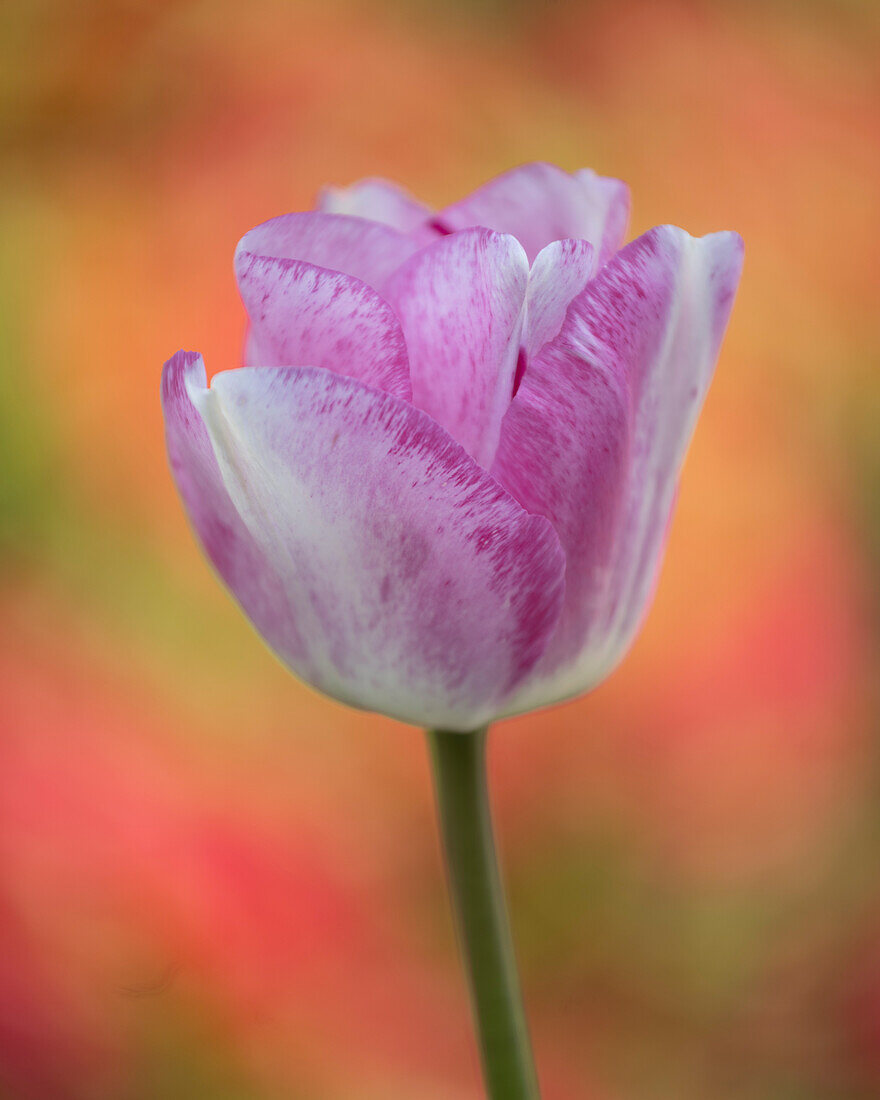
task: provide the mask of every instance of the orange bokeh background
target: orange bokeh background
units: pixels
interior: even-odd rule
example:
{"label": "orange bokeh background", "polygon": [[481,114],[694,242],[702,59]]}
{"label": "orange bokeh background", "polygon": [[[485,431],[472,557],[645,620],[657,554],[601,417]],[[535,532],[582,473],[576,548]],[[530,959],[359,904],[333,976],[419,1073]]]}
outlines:
{"label": "orange bokeh background", "polygon": [[373,1100],[477,1100],[482,1088],[444,888],[424,745],[415,730],[320,699],[279,667],[215,581],[190,535],[166,465],[158,390],[161,363],[180,347],[202,350],[211,372],[237,364],[244,325],[230,263],[242,232],[275,213],[308,207],[320,185],[385,174],[440,206],[515,163],[540,158],[625,178],[634,192],[633,234],[667,221],[699,233],[734,227],[746,238],[746,270],[720,364],[690,455],[656,602],[632,654],[604,686],[578,702],[499,725],[491,741],[491,770],[512,913],[545,1100],[865,1100],[880,1093],[880,842],[877,681],[880,538],[880,10],[874,2],[558,1],[537,5],[495,0],[253,0],[248,4],[185,0],[7,0],[0,22],[0,1097],[16,1100]]}

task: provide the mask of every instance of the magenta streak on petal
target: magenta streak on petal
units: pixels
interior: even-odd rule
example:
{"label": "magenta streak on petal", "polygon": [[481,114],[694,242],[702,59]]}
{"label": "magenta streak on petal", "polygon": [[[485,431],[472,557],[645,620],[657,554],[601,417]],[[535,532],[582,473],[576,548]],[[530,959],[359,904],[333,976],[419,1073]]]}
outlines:
{"label": "magenta streak on petal", "polygon": [[446,225],[440,218],[432,218],[427,223],[428,228],[436,231],[440,235],[444,236],[452,234],[453,230]]}
{"label": "magenta streak on petal", "polygon": [[512,390],[512,397],[515,397],[520,387],[524,375],[527,368],[527,354],[524,347],[520,347],[517,358]]}

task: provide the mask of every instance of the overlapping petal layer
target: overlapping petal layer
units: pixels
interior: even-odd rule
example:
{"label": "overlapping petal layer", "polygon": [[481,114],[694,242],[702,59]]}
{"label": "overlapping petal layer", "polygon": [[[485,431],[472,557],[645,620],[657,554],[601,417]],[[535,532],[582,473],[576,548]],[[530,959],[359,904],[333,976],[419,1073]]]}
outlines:
{"label": "overlapping petal layer", "polygon": [[321,369],[248,368],[217,375],[208,389],[200,359],[180,353],[166,365],[163,384],[169,451],[181,494],[207,552],[257,628],[299,676],[335,698],[410,721],[455,729],[471,729],[495,716],[540,657],[559,614],[563,593],[564,557],[550,522],[528,514],[427,415],[403,401]]}
{"label": "overlapping petal layer", "polygon": [[611,670],[628,647],[643,613],[655,579],[682,462],[712,374],[741,270],[742,242],[735,233],[718,233],[697,240],[678,228],[657,227],[622,250],[571,304],[560,332],[530,366],[507,415],[492,472],[528,510],[550,518],[566,552],[566,599],[559,625],[542,660],[517,695],[509,712],[530,709],[588,690]]}
{"label": "overlapping petal layer", "polygon": [[318,212],[284,214],[270,220],[247,232],[239,243],[236,252],[236,272],[246,262],[245,255],[300,261],[353,276],[375,289],[380,289],[392,272],[420,248],[420,242],[389,226],[360,217]]}
{"label": "overlapping petal layer", "polygon": [[389,305],[377,293],[358,278],[299,261],[256,256],[240,250],[236,261],[239,289],[251,322],[248,365],[268,366],[303,365],[322,367],[352,377],[405,399],[411,396],[407,351],[400,323]]}

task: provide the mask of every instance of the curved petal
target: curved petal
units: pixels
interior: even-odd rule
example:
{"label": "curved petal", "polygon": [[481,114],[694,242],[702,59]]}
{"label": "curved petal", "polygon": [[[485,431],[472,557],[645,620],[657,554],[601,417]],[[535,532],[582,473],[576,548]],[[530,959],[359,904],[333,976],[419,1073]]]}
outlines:
{"label": "curved petal", "polygon": [[[558,616],[564,584],[564,558],[551,525],[543,517],[530,516],[433,421],[411,405],[330,372],[315,369],[251,368],[219,374],[209,389],[192,373],[183,398],[171,363],[169,367],[168,435],[182,494],[199,533],[227,530],[232,512],[236,534],[243,524],[251,542],[233,542],[260,554],[233,574],[238,584],[245,576],[245,596],[230,582],[237,597],[286,663],[306,681],[339,700],[415,723],[470,730],[491,719],[539,657]],[[206,427],[219,466],[208,466],[202,453]],[[201,471],[196,485],[187,469],[187,459],[195,458]],[[254,587],[268,598],[254,600]]]}
{"label": "curved petal", "polygon": [[604,263],[619,246],[625,230],[629,209],[629,192],[625,184],[617,180],[600,177],[587,169],[572,175],[551,164],[537,162],[517,167],[495,178],[464,199],[447,207],[437,215],[434,223],[451,231],[479,225],[516,236],[525,248],[531,262],[546,245],[558,240],[572,238],[589,241],[595,248],[597,265]]}
{"label": "curved petal", "polygon": [[236,269],[242,253],[278,259],[297,260],[353,276],[378,290],[394,270],[407,260],[421,245],[414,239],[388,226],[357,217],[317,212],[284,214],[259,225],[244,235],[236,248]]}
{"label": "curved petal", "polygon": [[630,195],[628,186],[621,180],[611,177],[601,177],[591,169],[585,168],[574,172],[574,178],[580,184],[582,199],[582,216],[589,221],[583,236],[593,244],[596,250],[595,265],[597,270],[610,260],[622,245],[630,215]]}
{"label": "curved petal", "polygon": [[271,366],[312,366],[330,369],[408,400],[411,394],[406,346],[399,321],[386,301],[362,281],[351,276],[298,261],[262,257],[240,250],[236,257],[238,286],[251,322],[246,354],[248,365]]}
{"label": "curved petal", "polygon": [[441,238],[409,260],[386,286],[385,294],[400,319],[409,355],[413,403],[431,415],[486,469],[491,463],[497,446],[502,418],[510,403],[522,327],[523,304],[528,282],[528,263],[522,248],[514,238],[484,229],[473,229]]}
{"label": "curved petal", "polygon": [[522,344],[525,355],[530,361],[560,330],[569,304],[584,288],[593,272],[595,251],[588,241],[568,239],[554,242],[541,250],[531,267],[526,303],[526,314]]}
{"label": "curved petal", "polygon": [[161,392],[169,460],[173,475],[190,520],[205,551],[220,576],[269,645],[278,653],[300,653],[304,646],[297,624],[286,612],[285,595],[281,581],[265,554],[242,521],[224,486],[211,441],[200,414],[190,400],[189,392],[207,388],[205,365],[197,353],[180,351],[164,365]]}
{"label": "curved petal", "polygon": [[379,178],[366,178],[346,187],[324,187],[318,195],[317,209],[326,213],[352,215],[387,225],[407,234],[417,231],[432,217],[432,209],[417,200],[397,184]]}
{"label": "curved petal", "polygon": [[644,613],[655,582],[682,462],[711,377],[741,271],[742,242],[735,233],[717,233],[697,240],[676,227],[654,229],[621,251],[571,305],[561,331],[530,367],[507,416],[492,473],[530,511],[545,515],[554,525],[567,557],[565,607],[546,653],[512,703],[509,713],[544,705],[586,691],[610,672],[629,646]]}

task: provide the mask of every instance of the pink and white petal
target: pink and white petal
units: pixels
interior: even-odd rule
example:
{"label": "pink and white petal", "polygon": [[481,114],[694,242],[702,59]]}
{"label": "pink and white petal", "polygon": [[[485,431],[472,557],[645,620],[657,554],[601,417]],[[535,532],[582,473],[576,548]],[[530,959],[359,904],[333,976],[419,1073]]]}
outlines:
{"label": "pink and white petal", "polygon": [[586,240],[567,239],[554,242],[540,251],[531,268],[526,301],[526,315],[522,343],[523,350],[528,360],[536,356],[543,346],[557,335],[562,325],[568,305],[583,290],[593,271],[595,250]]}
{"label": "pink and white petal", "polygon": [[208,430],[228,498],[211,497],[211,506],[220,508],[225,531],[229,501],[262,556],[260,581],[273,596],[270,614],[290,622],[289,643],[275,649],[301,678],[336,699],[410,722],[460,730],[472,729],[493,718],[539,658],[559,614],[564,586],[564,557],[550,522],[529,515],[432,420],[409,404],[331,372],[308,368],[249,368],[215,375],[210,389],[193,380],[189,386],[189,418],[200,416]]}
{"label": "pink and white petal", "polygon": [[667,225],[652,230],[621,251],[572,303],[558,337],[532,363],[506,419],[493,474],[528,510],[550,518],[567,555],[566,599],[559,625],[543,657],[513,701],[509,714],[552,703],[590,689],[610,672],[626,652],[643,617],[655,583],[685,453],[710,382],[741,271],[743,243],[735,233],[717,233],[698,239]]}
{"label": "pink and white petal", "polygon": [[394,270],[407,260],[420,246],[419,242],[389,226],[358,217],[317,212],[285,214],[269,220],[246,233],[236,248],[236,270],[242,253],[278,259],[297,260],[353,276],[378,290]]}
{"label": "pink and white petal", "polygon": [[366,178],[346,187],[327,186],[318,194],[317,209],[330,214],[353,215],[390,226],[406,234],[412,233],[423,227],[433,214],[432,209],[420,202],[398,185],[380,178]]}
{"label": "pink and white petal", "polygon": [[411,394],[406,346],[400,324],[388,303],[373,289],[357,278],[299,261],[260,257],[241,250],[235,257],[239,289],[251,322],[247,356],[259,355],[259,366],[311,366],[329,369],[408,400]]}
{"label": "pink and white petal", "polygon": [[530,513],[544,515],[553,523],[566,555],[566,596],[560,621],[543,657],[512,702],[511,713],[556,701],[555,678],[579,659],[590,638],[591,627],[602,610],[607,569],[617,525],[630,450],[631,435],[629,382],[625,365],[610,354],[598,354],[593,361],[580,358],[580,347],[570,347],[565,329],[530,362],[504,420],[498,450],[490,472]]}
{"label": "pink and white petal", "polygon": [[[625,186],[619,181],[581,175],[576,177],[551,164],[536,162],[517,167],[493,179],[462,200],[447,207],[436,216],[434,223],[450,232],[478,224],[516,237],[523,244],[531,263],[545,246],[557,240],[571,238],[587,240],[595,247],[597,264],[605,254],[620,221],[621,198],[627,195]],[[629,201],[626,197],[624,225]]]}
{"label": "pink and white petal", "polygon": [[472,229],[441,238],[411,258],[386,285],[385,294],[401,321],[409,356],[413,403],[440,423],[484,468],[489,468],[497,447],[501,422],[510,402],[521,335],[529,268],[523,248],[513,237],[482,229]]}
{"label": "pink and white petal", "polygon": [[296,621],[289,614],[282,582],[263,549],[252,536],[230,499],[223,482],[211,442],[201,416],[190,400],[190,391],[203,391],[207,386],[205,366],[198,353],[180,351],[164,365],[161,390],[168,455],[172,473],[191,523],[207,556],[244,611],[272,649],[292,661],[306,649]]}
{"label": "pink and white petal", "polygon": [[585,168],[575,172],[574,177],[580,185],[583,198],[581,207],[586,225],[584,237],[592,242],[596,250],[595,261],[595,271],[604,266],[621,247],[629,221],[631,203],[629,189],[626,183],[613,177],[601,177],[591,169]]}

